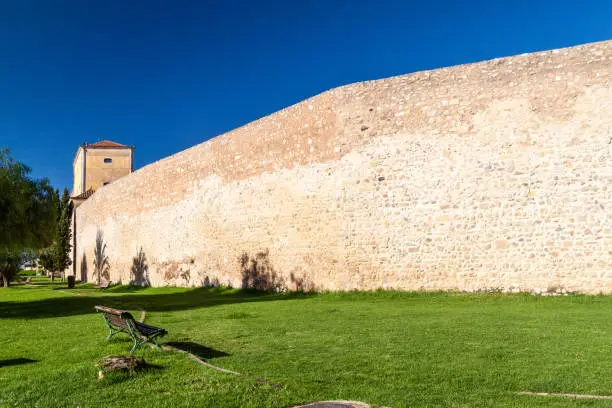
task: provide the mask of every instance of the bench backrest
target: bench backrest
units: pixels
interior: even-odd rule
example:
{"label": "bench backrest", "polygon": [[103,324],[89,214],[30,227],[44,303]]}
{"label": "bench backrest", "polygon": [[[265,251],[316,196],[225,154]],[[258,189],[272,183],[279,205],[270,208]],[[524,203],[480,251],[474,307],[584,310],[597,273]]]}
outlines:
{"label": "bench backrest", "polygon": [[135,336],[148,341],[151,336],[162,336],[168,333],[166,330],[145,324],[141,322],[137,322],[129,312],[104,306],[95,306],[95,310],[104,313],[104,318],[112,332],[112,326],[118,327],[126,330],[131,336]]}
{"label": "bench backrest", "polygon": [[105,313],[105,318],[111,323],[116,326],[128,329],[129,327],[128,320],[131,323],[135,323],[133,316],[129,312],[104,306],[95,306],[95,310],[101,312]]}

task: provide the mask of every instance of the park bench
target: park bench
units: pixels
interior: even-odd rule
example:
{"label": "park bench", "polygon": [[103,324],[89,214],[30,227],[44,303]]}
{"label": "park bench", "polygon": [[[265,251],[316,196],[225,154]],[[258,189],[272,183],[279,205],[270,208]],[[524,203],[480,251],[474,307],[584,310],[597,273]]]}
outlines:
{"label": "park bench", "polygon": [[136,321],[129,312],[104,306],[95,306],[95,310],[102,313],[110,332],[107,338],[108,341],[114,335],[122,332],[128,334],[135,342],[129,354],[133,354],[135,350],[143,344],[150,343],[160,348],[159,344],[157,343],[156,338],[161,337],[167,334],[166,330],[152,326]]}
{"label": "park bench", "polygon": [[93,287],[96,289],[105,289],[109,288],[112,282],[110,280],[108,281],[103,281],[98,285]]}

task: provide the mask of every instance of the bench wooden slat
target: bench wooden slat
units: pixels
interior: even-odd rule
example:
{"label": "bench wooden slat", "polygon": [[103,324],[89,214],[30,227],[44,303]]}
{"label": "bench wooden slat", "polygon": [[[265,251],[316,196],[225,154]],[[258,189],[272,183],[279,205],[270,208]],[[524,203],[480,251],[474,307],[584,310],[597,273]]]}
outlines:
{"label": "bench wooden slat", "polygon": [[102,312],[108,315],[113,315],[121,317],[123,319],[133,319],[132,315],[127,311],[123,310],[116,309],[104,306],[94,306],[95,310]]}
{"label": "bench wooden slat", "polygon": [[163,329],[148,325],[147,325],[143,323],[137,322],[136,321],[135,326],[139,332],[146,335],[150,335],[159,332],[165,332],[165,330]]}
{"label": "bench wooden slat", "polygon": [[95,306],[94,309],[105,313],[119,316],[121,313],[125,312],[125,311],[108,307],[104,306]]}
{"label": "bench wooden slat", "polygon": [[112,324],[125,329],[128,329],[128,325],[126,321],[126,320],[120,318],[120,317],[113,315],[108,315],[107,317],[108,319]]}

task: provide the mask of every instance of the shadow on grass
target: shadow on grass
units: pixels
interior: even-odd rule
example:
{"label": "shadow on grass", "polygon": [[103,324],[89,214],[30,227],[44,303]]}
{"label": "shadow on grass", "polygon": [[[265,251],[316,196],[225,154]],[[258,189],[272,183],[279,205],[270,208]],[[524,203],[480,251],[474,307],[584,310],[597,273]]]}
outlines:
{"label": "shadow on grass", "polygon": [[[120,285],[111,283],[108,288],[97,288],[94,284],[90,283],[86,283],[84,284],[77,284],[74,289],[76,293],[86,294],[91,293],[91,294],[112,293],[133,293],[149,289],[148,287],[137,286],[133,285]],[[65,285],[51,287],[49,288],[55,291],[59,291],[68,289],[67,284],[63,284]]]}
{"label": "shadow on grass", "polygon": [[138,292],[145,291],[150,288],[146,287],[133,285],[113,285],[108,288],[104,290],[104,292],[109,293],[134,293]]}
{"label": "shadow on grass", "polygon": [[231,355],[222,351],[211,348],[193,342],[186,341],[182,342],[168,342],[164,344],[181,350],[186,351],[204,360],[209,359],[223,357]]}
{"label": "shadow on grass", "polygon": [[148,312],[166,312],[249,302],[272,301],[307,298],[315,295],[306,293],[271,294],[247,290],[238,291],[221,288],[199,288],[187,290],[174,288],[152,289],[145,290],[119,286],[103,291],[78,289],[67,291],[76,295],[21,302],[15,301],[0,301],[0,318],[44,318],[70,316],[95,313],[93,307],[97,305],[103,305],[119,309],[130,310],[143,308]]}
{"label": "shadow on grass", "polygon": [[37,362],[37,360],[34,360],[26,358],[14,358],[16,359],[0,360],[0,367],[19,365]]}

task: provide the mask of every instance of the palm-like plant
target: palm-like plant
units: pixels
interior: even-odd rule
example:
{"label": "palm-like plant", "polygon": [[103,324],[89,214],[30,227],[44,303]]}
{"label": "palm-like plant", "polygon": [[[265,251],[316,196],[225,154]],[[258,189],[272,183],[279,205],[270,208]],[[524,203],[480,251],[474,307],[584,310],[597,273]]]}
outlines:
{"label": "palm-like plant", "polygon": [[94,267],[94,273],[97,277],[97,284],[100,285],[102,276],[108,277],[109,273],[110,266],[108,257],[106,254],[106,244],[104,241],[104,236],[102,231],[98,229],[96,236],[96,245],[94,249],[94,257],[93,261]]}

